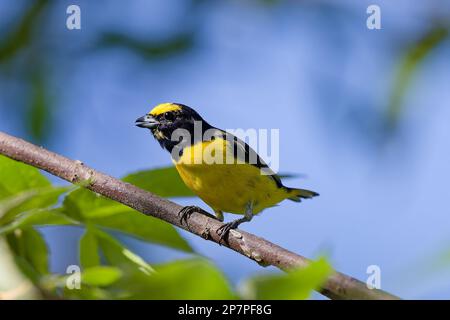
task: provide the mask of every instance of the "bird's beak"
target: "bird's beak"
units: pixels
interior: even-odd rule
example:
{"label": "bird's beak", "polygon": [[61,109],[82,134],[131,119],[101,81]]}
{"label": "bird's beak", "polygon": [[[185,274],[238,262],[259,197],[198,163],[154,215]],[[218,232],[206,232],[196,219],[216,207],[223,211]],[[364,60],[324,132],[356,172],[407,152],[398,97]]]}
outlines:
{"label": "bird's beak", "polygon": [[144,128],[152,129],[156,127],[160,124],[155,118],[148,114],[146,115],[141,117],[137,119],[135,123],[137,127]]}

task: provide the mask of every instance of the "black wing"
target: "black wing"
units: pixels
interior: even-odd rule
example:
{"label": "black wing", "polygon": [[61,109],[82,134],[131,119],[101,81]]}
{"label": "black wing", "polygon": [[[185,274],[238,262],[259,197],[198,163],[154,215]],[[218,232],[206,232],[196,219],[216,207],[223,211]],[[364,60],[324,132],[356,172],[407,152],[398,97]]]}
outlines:
{"label": "black wing", "polygon": [[234,149],[232,151],[235,158],[239,160],[243,163],[247,163],[252,165],[264,171],[269,178],[273,179],[277,186],[280,188],[284,187],[280,178],[249,145],[237,137],[232,134],[220,129],[214,128],[216,131],[212,136],[219,137],[230,142],[230,146]]}

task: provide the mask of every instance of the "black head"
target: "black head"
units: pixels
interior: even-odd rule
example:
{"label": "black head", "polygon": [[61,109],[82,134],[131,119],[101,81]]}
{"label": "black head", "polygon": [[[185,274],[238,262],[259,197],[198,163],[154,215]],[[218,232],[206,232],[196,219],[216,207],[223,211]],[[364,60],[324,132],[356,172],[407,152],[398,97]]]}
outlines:
{"label": "black head", "polygon": [[186,129],[191,135],[192,139],[194,139],[194,127],[201,125],[202,132],[211,127],[196,111],[186,105],[175,103],[164,103],[158,105],[147,114],[141,117],[136,120],[136,126],[149,129],[161,145],[163,147],[169,151],[172,151],[172,148],[180,142],[179,140],[172,141],[172,135],[176,129]]}

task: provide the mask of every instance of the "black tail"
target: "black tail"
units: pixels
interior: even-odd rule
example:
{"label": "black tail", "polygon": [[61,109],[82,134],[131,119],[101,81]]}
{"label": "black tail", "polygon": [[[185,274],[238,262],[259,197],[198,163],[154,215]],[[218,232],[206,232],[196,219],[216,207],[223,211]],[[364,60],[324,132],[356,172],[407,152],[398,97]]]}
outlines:
{"label": "black tail", "polygon": [[287,199],[288,199],[295,202],[301,202],[301,199],[309,199],[319,195],[319,194],[313,191],[308,190],[304,189],[300,189],[292,188],[285,187],[288,193],[288,195]]}

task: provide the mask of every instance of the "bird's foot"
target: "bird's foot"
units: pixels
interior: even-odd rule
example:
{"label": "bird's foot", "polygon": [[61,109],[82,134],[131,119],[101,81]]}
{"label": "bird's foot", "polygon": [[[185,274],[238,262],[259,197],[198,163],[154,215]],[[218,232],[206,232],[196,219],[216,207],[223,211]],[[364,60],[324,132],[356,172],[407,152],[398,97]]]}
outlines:
{"label": "bird's foot", "polygon": [[243,222],[247,221],[247,219],[243,218],[242,219],[238,219],[224,224],[219,227],[216,232],[220,236],[219,243],[220,244],[223,240],[225,243],[225,239],[228,235],[230,231],[230,230],[235,229]]}
{"label": "bird's foot", "polygon": [[197,206],[185,206],[180,210],[178,214],[180,217],[180,222],[182,225],[183,221],[187,224],[187,221],[193,212],[197,212],[217,220],[217,217],[209,213],[201,208]]}

